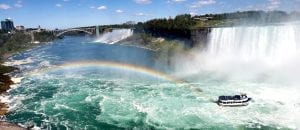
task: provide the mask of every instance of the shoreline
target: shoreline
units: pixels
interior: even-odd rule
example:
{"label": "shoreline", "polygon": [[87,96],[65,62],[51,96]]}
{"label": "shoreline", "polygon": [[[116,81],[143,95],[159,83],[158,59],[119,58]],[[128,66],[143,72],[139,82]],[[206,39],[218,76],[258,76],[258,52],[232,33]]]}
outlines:
{"label": "shoreline", "polygon": [[[39,47],[48,43],[54,42],[55,38],[53,37],[50,36],[52,35],[48,35],[46,36],[50,38],[46,40],[42,40],[41,42],[37,43],[32,43],[29,41],[24,40],[28,36],[23,36],[21,33],[16,36],[21,35],[22,37],[23,38],[15,37],[13,34],[6,42],[5,40],[4,45],[7,44],[14,45],[14,47],[16,47],[9,51],[5,51],[5,46],[2,46],[3,48],[0,47],[0,51],[4,50],[0,54],[0,129],[16,130],[20,130],[27,129],[13,122],[9,122],[5,120],[5,116],[9,113],[9,106],[8,102],[4,101],[3,97],[7,96],[8,91],[12,88],[12,85],[17,84],[22,80],[19,78],[15,79],[12,75],[16,72],[18,72],[19,68],[12,66],[14,65],[6,64],[7,60],[11,57],[19,53],[25,52],[34,48]],[[17,44],[21,42],[25,42],[23,46],[19,46],[21,45]]]}
{"label": "shoreline", "polygon": [[[3,97],[6,96],[7,92],[13,87],[11,86],[21,82],[22,78],[15,78],[10,75],[10,74],[15,72],[19,70],[19,68],[9,65],[5,65],[6,62],[3,61],[7,60],[10,57],[18,53],[20,53],[20,51],[19,52],[11,53],[4,56],[8,56],[9,57],[4,57],[0,63],[0,130],[4,129],[5,130],[24,130],[29,129],[34,127],[32,126],[20,126],[18,123],[14,122],[10,122],[6,120],[5,121],[5,117],[9,112],[9,106],[7,102],[3,101]],[[32,48],[28,48],[27,50],[33,48],[37,46],[32,46]],[[25,50],[23,50],[22,52],[27,51]]]}
{"label": "shoreline", "polygon": [[[2,96],[7,93],[8,90],[11,89],[11,85],[15,84],[12,79],[8,74],[15,71],[15,70],[19,70],[17,68],[9,66],[5,66],[1,64],[0,65],[0,71],[1,69],[0,78],[0,96]],[[9,107],[8,104],[2,101],[0,101],[0,116],[5,116],[8,112]]]}

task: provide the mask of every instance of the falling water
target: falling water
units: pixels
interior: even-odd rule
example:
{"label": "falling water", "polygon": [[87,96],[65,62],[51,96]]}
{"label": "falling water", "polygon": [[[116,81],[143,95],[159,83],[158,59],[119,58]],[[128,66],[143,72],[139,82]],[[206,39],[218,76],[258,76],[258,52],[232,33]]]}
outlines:
{"label": "falling water", "polygon": [[122,40],[125,39],[133,34],[133,30],[131,29],[115,29],[113,30],[111,31],[113,32],[108,32],[101,35],[99,36],[101,37],[97,38],[96,42],[104,43],[109,44],[113,44]]}
{"label": "falling water", "polygon": [[212,55],[217,57],[228,58],[238,58],[238,60],[248,61],[255,60],[260,60],[268,63],[275,64],[279,64],[292,57],[296,55],[297,51],[297,47],[299,42],[297,38],[300,30],[300,27],[295,25],[286,25],[282,26],[268,26],[262,27],[258,26],[252,27],[240,27],[222,28],[218,28],[212,29],[210,40],[207,52]]}

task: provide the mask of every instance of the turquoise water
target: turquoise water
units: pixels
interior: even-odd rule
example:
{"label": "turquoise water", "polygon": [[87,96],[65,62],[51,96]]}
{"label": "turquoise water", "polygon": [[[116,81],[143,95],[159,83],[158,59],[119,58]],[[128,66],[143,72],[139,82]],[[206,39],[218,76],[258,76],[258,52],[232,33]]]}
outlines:
{"label": "turquoise water", "polygon": [[[37,129],[132,129],[243,129],[295,129],[299,128],[299,114],[300,100],[298,86],[292,86],[279,84],[270,82],[258,81],[232,80],[225,76],[220,76],[214,73],[204,73],[185,79],[190,83],[179,84],[136,72],[95,66],[57,69],[49,69],[65,63],[88,60],[105,61],[110,61],[130,64],[158,70],[162,67],[151,59],[153,52],[139,48],[95,43],[91,39],[82,37],[68,37],[63,40],[56,41],[14,56],[9,60],[13,62],[22,61],[27,61],[22,64],[17,65],[23,72],[16,75],[23,78],[21,83],[12,89],[9,93],[9,97],[11,109],[10,114],[6,117],[8,121],[16,122],[22,124],[33,123]],[[235,94],[240,92],[245,92],[255,100],[248,106],[233,108],[221,107],[212,102],[220,95],[227,94]],[[203,90],[203,92],[196,91],[199,89]],[[291,100],[290,95],[294,95]],[[190,89],[191,86],[196,89]]]}

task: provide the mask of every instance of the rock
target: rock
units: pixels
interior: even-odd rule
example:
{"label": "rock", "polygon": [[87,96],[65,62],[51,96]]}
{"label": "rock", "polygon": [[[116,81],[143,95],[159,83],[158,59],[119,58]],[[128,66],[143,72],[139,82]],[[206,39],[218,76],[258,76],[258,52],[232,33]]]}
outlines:
{"label": "rock", "polygon": [[[5,92],[9,89],[10,89],[10,85],[14,84],[13,83],[13,82],[9,76],[8,75],[4,75],[0,74],[0,94],[6,93]],[[8,105],[4,103],[0,103],[0,115],[5,115],[7,113],[8,109]],[[0,130],[2,130],[1,128],[0,126]]]}
{"label": "rock", "polygon": [[7,122],[0,121],[0,130],[26,130],[26,129],[19,126],[15,124]]}
{"label": "rock", "polygon": [[5,75],[0,75],[0,93],[6,92],[9,88],[10,90],[10,85],[14,84],[13,83],[13,82],[9,76]]}
{"label": "rock", "polygon": [[15,70],[17,70],[17,68],[9,66],[0,65],[0,75],[4,75],[2,74],[13,72]]}

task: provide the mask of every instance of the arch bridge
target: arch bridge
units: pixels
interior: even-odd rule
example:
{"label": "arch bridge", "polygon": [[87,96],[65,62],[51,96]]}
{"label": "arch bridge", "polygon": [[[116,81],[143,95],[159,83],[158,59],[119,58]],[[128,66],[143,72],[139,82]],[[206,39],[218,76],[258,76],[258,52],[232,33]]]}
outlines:
{"label": "arch bridge", "polygon": [[96,28],[73,28],[69,29],[61,30],[57,31],[56,37],[58,37],[64,35],[65,33],[72,32],[83,32],[90,35],[94,35],[96,30],[94,29]]}

